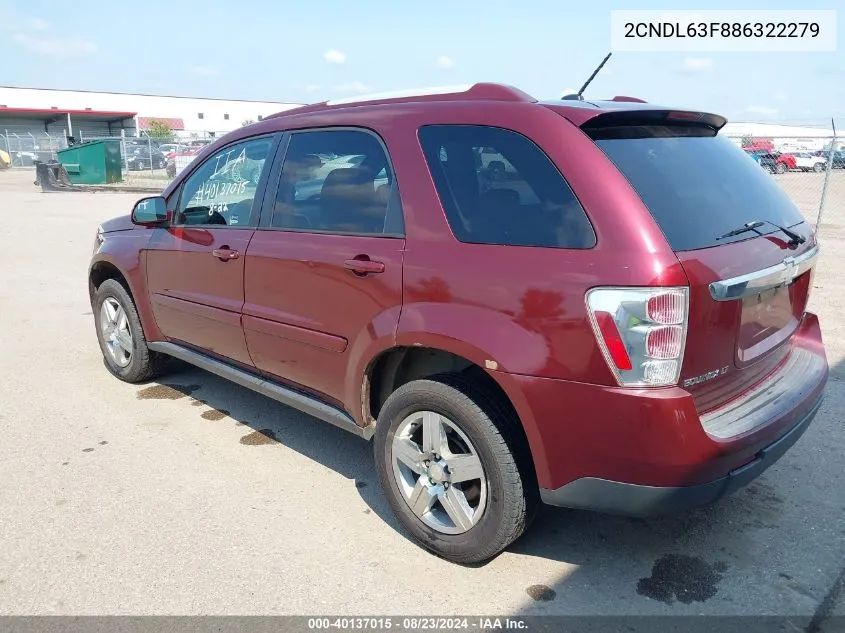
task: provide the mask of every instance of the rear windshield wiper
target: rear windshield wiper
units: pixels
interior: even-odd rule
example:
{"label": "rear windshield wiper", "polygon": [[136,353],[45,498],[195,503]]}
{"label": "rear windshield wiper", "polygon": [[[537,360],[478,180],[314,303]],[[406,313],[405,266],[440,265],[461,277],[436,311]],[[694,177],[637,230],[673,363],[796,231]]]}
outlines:
{"label": "rear windshield wiper", "polygon": [[784,227],[769,221],[762,221],[756,220],[747,223],[736,229],[734,229],[716,238],[718,240],[720,240],[742,234],[751,231],[755,231],[761,235],[763,234],[758,230],[760,226],[769,225],[774,227],[786,235],[789,239],[788,245],[793,249],[806,241],[806,238]]}

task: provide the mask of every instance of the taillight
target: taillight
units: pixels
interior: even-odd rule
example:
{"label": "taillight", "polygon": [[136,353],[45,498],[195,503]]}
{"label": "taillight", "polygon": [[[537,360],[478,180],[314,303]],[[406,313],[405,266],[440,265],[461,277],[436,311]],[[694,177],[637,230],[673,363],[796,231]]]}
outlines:
{"label": "taillight", "polygon": [[688,316],[688,288],[597,288],[589,291],[586,298],[592,326],[601,350],[620,386],[666,386],[678,383],[684,351]]}

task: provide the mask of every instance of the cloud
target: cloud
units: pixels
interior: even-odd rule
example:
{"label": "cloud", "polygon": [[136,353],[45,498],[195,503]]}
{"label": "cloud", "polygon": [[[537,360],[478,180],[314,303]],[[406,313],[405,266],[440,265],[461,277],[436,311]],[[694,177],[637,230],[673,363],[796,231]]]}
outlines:
{"label": "cloud", "polygon": [[316,84],[309,84],[304,87],[306,93],[312,93],[316,92],[320,90],[321,86]]}
{"label": "cloud", "polygon": [[767,116],[771,116],[778,113],[778,109],[770,107],[757,105],[750,105],[744,110],[751,114],[755,114]]}
{"label": "cloud", "polygon": [[36,17],[28,20],[28,25],[32,30],[36,30],[40,31],[49,29],[50,27],[49,23],[42,19]]}
{"label": "cloud", "polygon": [[683,71],[690,72],[708,72],[712,71],[714,67],[713,60],[710,58],[686,57],[683,61],[681,68]]}
{"label": "cloud", "polygon": [[75,57],[98,52],[98,48],[95,42],[73,37],[66,38],[58,37],[40,37],[24,32],[18,32],[12,38],[12,42],[30,53],[38,55],[59,58]]}
{"label": "cloud", "polygon": [[347,83],[333,86],[332,89],[335,92],[348,94],[352,93],[357,94],[363,94],[371,92],[371,88],[362,82],[358,80]]}
{"label": "cloud", "polygon": [[199,65],[191,68],[191,72],[198,75],[205,76],[212,76],[218,74],[218,69],[209,66]]}
{"label": "cloud", "polygon": [[441,69],[450,69],[454,68],[455,64],[453,60],[449,57],[444,55],[437,58],[436,62],[436,66]]}
{"label": "cloud", "polygon": [[778,101],[786,101],[788,100],[788,96],[786,93],[780,92],[775,94],[774,99]]}
{"label": "cloud", "polygon": [[330,64],[344,64],[346,61],[346,55],[342,52],[338,50],[334,49],[330,49],[324,53],[323,57],[326,62]]}

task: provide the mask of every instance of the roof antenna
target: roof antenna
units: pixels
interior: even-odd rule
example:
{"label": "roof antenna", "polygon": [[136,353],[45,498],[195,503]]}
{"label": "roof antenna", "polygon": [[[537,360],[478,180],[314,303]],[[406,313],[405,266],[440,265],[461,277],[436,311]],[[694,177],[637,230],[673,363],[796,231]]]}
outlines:
{"label": "roof antenna", "polygon": [[561,100],[583,100],[583,94],[586,89],[603,67],[612,55],[610,51],[594,71],[576,94],[564,95]]}

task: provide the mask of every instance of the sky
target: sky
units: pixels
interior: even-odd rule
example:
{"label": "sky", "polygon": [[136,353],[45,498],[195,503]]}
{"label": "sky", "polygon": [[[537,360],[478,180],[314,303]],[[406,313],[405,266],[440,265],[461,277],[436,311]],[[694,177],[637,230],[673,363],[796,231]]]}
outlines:
{"label": "sky", "polygon": [[[577,90],[610,49],[610,11],[614,9],[797,9],[800,3],[777,0],[734,2],[626,1],[501,0],[321,0],[315,3],[302,0],[137,0],[132,4],[89,0],[0,0],[0,85],[141,93],[307,103],[371,92],[492,81],[513,85],[540,99],[559,99],[565,91]],[[833,117],[845,128],[845,43],[840,25],[837,52],[787,53],[629,53],[616,52],[585,93],[587,98],[604,98],[620,94],[640,97],[650,102],[714,111],[734,121],[774,121],[792,124],[828,124]],[[842,0],[825,0],[804,8],[837,10]],[[845,24],[845,9],[837,16]]]}

